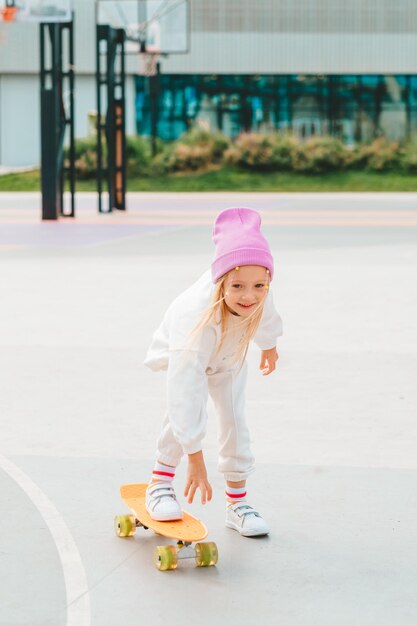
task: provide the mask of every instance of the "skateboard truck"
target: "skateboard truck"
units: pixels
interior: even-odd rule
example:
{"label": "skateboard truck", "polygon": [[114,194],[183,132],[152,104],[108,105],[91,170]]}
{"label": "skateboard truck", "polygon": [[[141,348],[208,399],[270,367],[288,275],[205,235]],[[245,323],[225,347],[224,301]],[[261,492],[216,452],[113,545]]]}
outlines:
{"label": "skateboard truck", "polygon": [[[195,542],[184,539],[179,539],[176,545],[155,546],[153,557],[154,563],[158,570],[162,571],[173,570],[177,568],[180,560],[194,559],[197,567],[208,567],[216,565],[218,558],[218,551],[215,542]],[[136,528],[141,527],[147,530],[150,528],[159,534],[161,534],[151,526],[147,526],[134,515],[119,515],[115,517],[114,524],[115,532],[117,536],[122,538],[135,536]],[[170,535],[171,537],[176,539],[177,537]]]}
{"label": "skateboard truck", "polygon": [[216,565],[218,558],[218,552],[216,544],[213,542],[196,543],[194,547],[191,542],[187,542],[177,541],[177,547],[172,545],[164,546],[157,546],[154,550],[154,564],[160,571],[164,571],[178,568],[178,560],[194,559],[197,567],[208,567]]}

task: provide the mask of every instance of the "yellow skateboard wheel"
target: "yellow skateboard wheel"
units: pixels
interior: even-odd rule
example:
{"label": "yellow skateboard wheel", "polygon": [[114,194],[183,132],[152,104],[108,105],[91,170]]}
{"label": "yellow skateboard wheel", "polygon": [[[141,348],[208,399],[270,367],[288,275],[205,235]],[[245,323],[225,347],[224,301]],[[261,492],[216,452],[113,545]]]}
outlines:
{"label": "yellow skateboard wheel", "polygon": [[216,543],[212,542],[206,542],[204,543],[197,543],[195,547],[196,554],[195,559],[197,567],[203,567],[214,566],[218,561],[218,551]]}
{"label": "yellow skateboard wheel", "polygon": [[135,519],[133,515],[124,515],[120,516],[116,516],[114,522],[114,526],[115,532],[118,537],[130,537],[134,535],[136,530],[136,523]]}
{"label": "yellow skateboard wheel", "polygon": [[172,570],[177,568],[178,562],[178,552],[176,547],[172,545],[166,546],[157,546],[154,550],[154,563],[158,570],[163,571]]}

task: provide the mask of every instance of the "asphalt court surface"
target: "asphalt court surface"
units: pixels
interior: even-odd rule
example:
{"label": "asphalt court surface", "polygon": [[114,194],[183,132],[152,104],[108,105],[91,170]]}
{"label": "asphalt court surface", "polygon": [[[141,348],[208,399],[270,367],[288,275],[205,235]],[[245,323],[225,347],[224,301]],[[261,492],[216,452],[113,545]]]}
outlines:
{"label": "asphalt court surface", "polygon": [[[79,194],[76,219],[41,224],[39,194],[0,194],[0,275],[2,330],[0,341],[0,484],[2,497],[0,523],[0,626],[107,626],[140,620],[159,625],[197,619],[202,626],[221,622],[294,626],[414,626],[417,620],[417,544],[414,536],[417,511],[416,411],[417,407],[417,194],[130,194],[126,214],[97,215],[95,194]],[[258,374],[258,351],[250,349],[247,411],[258,470],[248,484],[251,502],[262,512],[273,530],[267,539],[249,540],[224,527],[223,481],[216,468],[217,443],[214,411],[211,405],[204,450],[215,497],[208,507],[197,503],[190,510],[209,525],[209,539],[217,542],[220,556],[217,568],[199,570],[188,564],[174,572],[158,573],[152,565],[152,547],[166,541],[139,529],[136,537],[122,541],[113,534],[113,515],[125,512],[117,494],[120,483],[146,480],[153,461],[153,449],[164,411],[164,378],[145,369],[142,362],[151,335],[172,298],[209,266],[212,257],[211,226],[216,213],[229,205],[258,208],[278,266],[273,295],[284,322],[278,371],[265,379]],[[183,461],[176,478],[180,497],[187,467]]]}

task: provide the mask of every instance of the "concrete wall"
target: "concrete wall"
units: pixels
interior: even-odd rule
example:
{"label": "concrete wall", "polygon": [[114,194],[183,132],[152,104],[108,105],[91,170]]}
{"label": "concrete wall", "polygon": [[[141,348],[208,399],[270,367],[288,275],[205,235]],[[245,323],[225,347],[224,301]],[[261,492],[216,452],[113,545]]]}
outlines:
{"label": "concrete wall", "polygon": [[[417,73],[417,4],[414,0],[327,0],[204,0],[192,0],[191,39],[191,53],[164,60],[164,70],[168,72],[215,73],[246,73],[250,72],[291,73]],[[10,27],[7,40],[0,50],[0,73],[36,72],[38,68],[38,26],[31,24],[16,24]],[[92,74],[95,69],[95,0],[75,0],[77,67],[78,73]],[[128,71],[136,72],[136,59],[129,59]]]}
{"label": "concrete wall", "polygon": [[40,154],[40,114],[38,80],[35,75],[2,75],[0,79],[0,165],[21,166],[32,165],[39,162]]}
{"label": "concrete wall", "polygon": [[163,61],[163,68],[165,73],[226,73],[319,74],[374,74],[417,73],[417,33],[399,35],[389,34],[368,36],[363,34],[339,34],[283,33],[279,35],[272,33],[265,33],[261,35],[254,33],[193,33],[191,42],[192,54],[173,57]]}
{"label": "concrete wall", "polygon": [[[40,164],[40,111],[39,78],[37,74],[30,75],[24,74],[14,75],[0,75],[0,166],[31,166]],[[76,122],[76,137],[86,137],[89,133],[88,112],[96,110],[95,81],[94,76],[88,75],[77,76],[76,85],[75,116]],[[129,76],[126,83],[127,117],[127,134],[135,134],[135,112],[134,107],[135,97],[134,78]]]}

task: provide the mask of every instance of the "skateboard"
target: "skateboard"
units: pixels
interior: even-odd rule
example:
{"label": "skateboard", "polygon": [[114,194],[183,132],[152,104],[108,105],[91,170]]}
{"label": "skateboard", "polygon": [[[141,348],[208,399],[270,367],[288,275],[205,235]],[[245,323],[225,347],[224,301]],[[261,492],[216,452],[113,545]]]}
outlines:
{"label": "skateboard", "polygon": [[182,559],[194,559],[197,567],[207,567],[216,565],[218,558],[218,551],[215,542],[202,542],[208,535],[207,527],[197,518],[187,512],[183,512],[183,519],[175,521],[154,521],[145,509],[145,495],[148,484],[127,484],[120,487],[120,494],[123,501],[131,511],[131,515],[120,515],[115,517],[114,524],[115,532],[118,537],[132,537],[138,527],[142,527],[146,530],[151,529],[158,535],[176,540],[178,545],[157,546],[154,550],[154,563],[158,570],[163,571],[177,569],[178,561]]}

